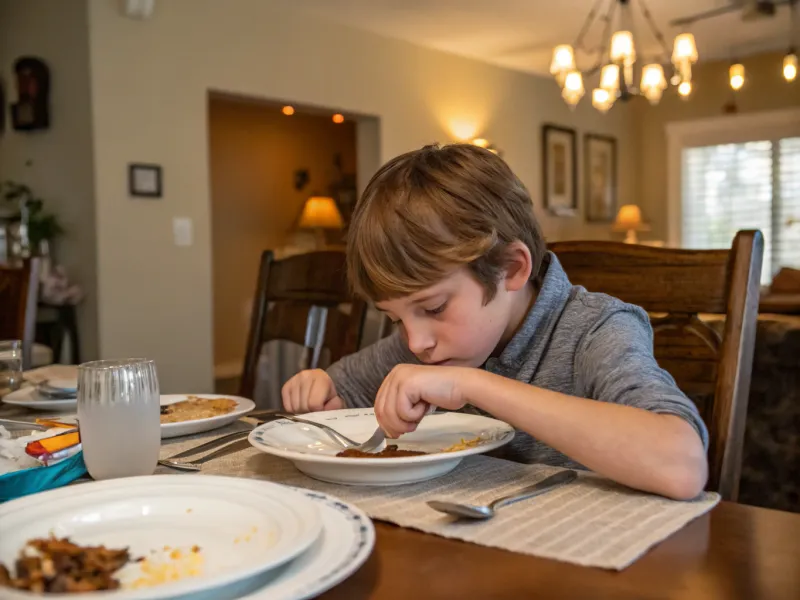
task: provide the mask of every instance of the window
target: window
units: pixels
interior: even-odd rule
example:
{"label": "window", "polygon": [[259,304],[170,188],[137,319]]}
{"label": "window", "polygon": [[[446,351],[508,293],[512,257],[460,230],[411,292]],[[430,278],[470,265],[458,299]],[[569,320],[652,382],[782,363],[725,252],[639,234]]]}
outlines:
{"label": "window", "polygon": [[786,266],[800,268],[800,137],[787,137],[780,139],[684,148],[682,152],[681,237],[683,246],[689,248],[728,248],[737,230],[758,228],[764,234],[765,248],[761,283],[769,283],[780,268]]}

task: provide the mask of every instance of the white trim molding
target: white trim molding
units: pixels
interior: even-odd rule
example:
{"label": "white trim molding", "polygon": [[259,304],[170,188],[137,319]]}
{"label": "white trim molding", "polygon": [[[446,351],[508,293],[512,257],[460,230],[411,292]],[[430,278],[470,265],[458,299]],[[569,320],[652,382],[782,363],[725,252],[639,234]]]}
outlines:
{"label": "white trim molding", "polygon": [[670,122],[666,124],[667,146],[667,179],[668,183],[667,210],[667,239],[669,247],[681,247],[682,187],[682,155],[685,148],[775,139],[800,136],[800,107],[779,110],[720,116],[703,119]]}

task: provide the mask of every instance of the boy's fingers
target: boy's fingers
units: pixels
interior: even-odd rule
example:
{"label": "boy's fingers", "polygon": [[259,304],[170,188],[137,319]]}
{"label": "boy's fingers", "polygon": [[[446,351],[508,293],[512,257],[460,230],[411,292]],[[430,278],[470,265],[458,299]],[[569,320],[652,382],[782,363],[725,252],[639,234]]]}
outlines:
{"label": "boy's fingers", "polygon": [[326,401],[322,409],[326,411],[329,410],[336,410],[344,408],[345,406],[344,402],[342,398],[338,396],[334,396]]}
{"label": "boy's fingers", "polygon": [[402,419],[408,423],[418,423],[425,415],[429,405],[425,402],[419,402],[412,405],[410,400],[407,398],[403,398],[403,410],[401,416]]}
{"label": "boy's fingers", "polygon": [[291,380],[282,386],[281,393],[282,404],[285,411],[289,412],[293,412],[291,403],[290,398],[290,392]]}

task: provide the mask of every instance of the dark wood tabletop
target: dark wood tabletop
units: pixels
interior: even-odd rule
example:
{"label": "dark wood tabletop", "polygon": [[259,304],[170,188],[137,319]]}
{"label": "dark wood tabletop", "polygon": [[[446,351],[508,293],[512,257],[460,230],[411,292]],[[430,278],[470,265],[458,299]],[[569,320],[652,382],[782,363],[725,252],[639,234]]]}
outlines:
{"label": "dark wood tabletop", "polygon": [[617,572],[571,565],[438,537],[382,523],[377,523],[377,545],[368,562],[352,577],[321,597],[327,600],[343,600],[514,599],[537,598],[596,600],[607,598],[644,600],[655,599],[800,600],[800,515],[723,502],[710,513],[696,520],[651,550],[627,569]]}

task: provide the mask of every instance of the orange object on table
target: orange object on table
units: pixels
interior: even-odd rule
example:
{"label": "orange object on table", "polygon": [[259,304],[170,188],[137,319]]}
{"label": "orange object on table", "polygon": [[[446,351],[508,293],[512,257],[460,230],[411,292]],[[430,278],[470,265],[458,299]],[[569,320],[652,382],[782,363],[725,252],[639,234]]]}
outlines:
{"label": "orange object on table", "polygon": [[63,450],[80,443],[80,437],[78,431],[69,433],[61,434],[28,443],[26,446],[26,453],[31,456],[36,457],[47,455],[51,455],[59,451]]}

